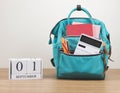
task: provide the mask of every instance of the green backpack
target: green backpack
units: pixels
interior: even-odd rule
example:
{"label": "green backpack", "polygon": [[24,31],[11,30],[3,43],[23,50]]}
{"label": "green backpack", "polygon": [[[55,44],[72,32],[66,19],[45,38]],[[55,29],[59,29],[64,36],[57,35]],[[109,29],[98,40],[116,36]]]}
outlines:
{"label": "green backpack", "polygon": [[[77,6],[77,8],[73,9],[68,16],[68,18],[63,19],[58,22],[55,26],[50,33],[49,45],[50,44],[52,44],[53,50],[53,59],[51,59],[52,64],[55,66],[56,70],[56,76],[57,78],[66,79],[101,79],[99,80],[105,79],[105,71],[107,70],[108,66],[108,60],[111,54],[111,46],[110,41],[109,34],[104,24],[104,23],[99,20],[92,18],[91,14],[84,8],[80,7],[82,6]],[[72,24],[72,22],[73,22],[91,23],[95,25],[100,25],[100,32],[99,37],[102,41],[106,43],[106,46],[102,46],[101,50],[102,52],[97,54],[91,55],[81,55],[67,54],[62,51],[62,49],[61,38],[63,37],[68,41],[69,45],[69,49],[71,50],[75,50],[77,44],[80,37],[74,36],[66,36],[66,27],[68,24]],[[71,14],[75,11],[83,11],[87,14],[89,18],[70,18]],[[52,40],[51,34],[52,35],[54,36]]]}

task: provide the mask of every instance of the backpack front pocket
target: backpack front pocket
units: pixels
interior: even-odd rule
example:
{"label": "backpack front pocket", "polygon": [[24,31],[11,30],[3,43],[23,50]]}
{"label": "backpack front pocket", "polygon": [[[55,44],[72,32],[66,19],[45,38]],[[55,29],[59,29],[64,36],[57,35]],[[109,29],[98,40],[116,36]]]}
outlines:
{"label": "backpack front pocket", "polygon": [[102,54],[90,55],[80,55],[66,54],[61,51],[60,52],[59,64],[58,71],[58,78],[70,78],[73,79],[71,78],[75,79],[73,78],[83,79],[81,78],[86,79],[103,79],[104,77],[104,64],[102,56]]}

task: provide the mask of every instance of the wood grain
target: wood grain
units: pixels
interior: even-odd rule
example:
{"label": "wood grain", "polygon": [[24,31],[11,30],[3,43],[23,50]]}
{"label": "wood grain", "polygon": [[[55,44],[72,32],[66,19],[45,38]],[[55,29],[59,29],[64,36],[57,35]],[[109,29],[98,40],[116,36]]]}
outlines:
{"label": "wood grain", "polygon": [[45,69],[43,73],[44,75],[43,79],[41,80],[8,80],[8,69],[0,69],[0,93],[120,93],[120,69],[110,69],[106,74],[106,79],[104,80],[66,80],[56,79],[56,74],[54,69]]}

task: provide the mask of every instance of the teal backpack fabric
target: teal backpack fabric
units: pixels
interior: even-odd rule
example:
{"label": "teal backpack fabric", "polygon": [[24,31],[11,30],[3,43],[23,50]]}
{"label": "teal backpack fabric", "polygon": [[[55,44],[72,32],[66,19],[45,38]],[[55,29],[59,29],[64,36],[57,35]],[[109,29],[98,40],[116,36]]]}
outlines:
{"label": "teal backpack fabric", "polygon": [[[81,11],[85,12],[88,16],[90,18],[83,18],[79,17],[75,18],[70,18],[71,14],[75,11],[77,11],[77,7],[70,12],[70,13],[67,18],[60,20],[55,26],[50,33],[49,45],[50,44],[52,44],[53,52],[53,58],[52,62],[54,63],[56,70],[56,76],[57,78],[66,79],[98,79],[100,80],[105,79],[105,70],[107,69],[108,61],[111,51],[111,47],[110,43],[109,34],[106,28],[104,23],[102,21],[92,18],[92,17],[88,11],[84,8],[81,8]],[[91,23],[97,25],[100,25],[100,31],[99,38],[103,40],[102,41],[106,43],[106,47],[105,48],[108,52],[108,54],[107,55],[104,51],[104,47],[101,48],[101,53],[93,55],[80,55],[66,54],[62,51],[61,38],[63,37],[68,40],[70,50],[73,51],[75,50],[77,44],[80,37],[74,36],[66,36],[66,27],[67,25],[72,23],[73,22]],[[54,36],[52,40],[51,34],[52,35]]]}

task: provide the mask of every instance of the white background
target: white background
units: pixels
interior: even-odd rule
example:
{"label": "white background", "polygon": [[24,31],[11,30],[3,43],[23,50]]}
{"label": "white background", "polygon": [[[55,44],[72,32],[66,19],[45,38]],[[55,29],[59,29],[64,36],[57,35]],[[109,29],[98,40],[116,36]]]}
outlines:
{"label": "white background", "polygon": [[[110,32],[112,45],[112,58],[116,61],[114,62],[109,62],[110,68],[120,68],[120,12],[119,8],[120,0],[0,0],[0,68],[7,68],[8,66],[8,59],[11,58],[42,58],[44,62],[44,68],[52,68],[52,66],[50,62],[50,58],[52,57],[52,47],[48,45],[49,34],[51,30],[58,21],[68,16],[68,14],[72,9],[76,7],[77,4],[80,4],[85,8],[91,13],[93,17],[103,21],[105,23],[108,30]],[[78,13],[75,15],[80,16]]]}

